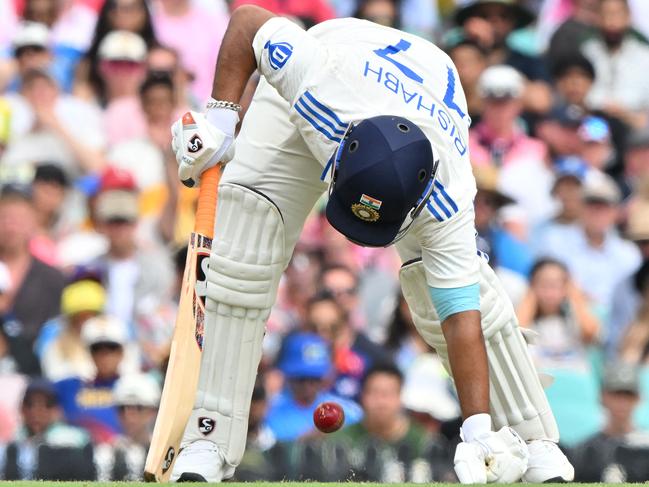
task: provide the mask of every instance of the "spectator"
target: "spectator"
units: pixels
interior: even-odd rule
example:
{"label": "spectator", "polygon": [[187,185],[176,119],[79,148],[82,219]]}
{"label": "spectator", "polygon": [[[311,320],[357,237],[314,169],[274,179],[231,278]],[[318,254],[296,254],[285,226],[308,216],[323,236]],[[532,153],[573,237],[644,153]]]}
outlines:
{"label": "spectator", "polygon": [[139,219],[139,206],[138,195],[132,175],[126,171],[110,167],[102,176],[101,186],[96,203],[96,216],[99,230],[107,237],[109,244],[107,252],[90,263],[95,267],[103,270],[107,295],[106,311],[111,315],[119,318],[133,328],[137,335],[137,321],[141,313],[149,313],[158,304],[163,303],[171,296],[173,273],[170,257],[155,248],[139,241],[136,232]]}
{"label": "spectator", "polygon": [[117,413],[114,396],[115,385],[120,376],[120,370],[123,364],[125,348],[128,343],[126,325],[118,319],[106,316],[100,316],[87,320],[83,325],[81,338],[89,350],[96,369],[96,375],[88,381],[78,377],[67,378],[54,384],[61,401],[66,420],[87,430],[91,435],[94,443],[114,442],[118,434],[123,432]]}
{"label": "spectator", "polygon": [[104,82],[100,72],[99,51],[100,45],[106,36],[113,31],[127,31],[139,35],[145,42],[148,48],[152,48],[157,42],[155,37],[151,15],[146,0],[105,0],[99,13],[91,43],[82,61],[77,68],[75,84],[75,95],[85,99],[94,99],[105,92]]}
{"label": "spectator", "polygon": [[431,439],[423,428],[408,418],[404,412],[401,397],[403,377],[400,371],[394,366],[382,365],[369,370],[363,380],[361,396],[361,403],[363,410],[363,418],[360,422],[346,427],[331,437],[331,441],[339,442],[343,447],[349,467],[349,471],[340,471],[342,478],[375,482],[428,482],[441,479],[452,469],[448,458],[435,459],[444,466],[440,470],[428,468],[421,472],[421,467],[428,459],[428,455],[433,445]]}
{"label": "spectator", "polygon": [[478,88],[483,99],[483,110],[481,122],[470,130],[469,146],[473,165],[493,165],[504,169],[499,175],[500,187],[506,190],[526,211],[532,223],[546,216],[550,205],[549,196],[549,188],[551,184],[551,174],[545,163],[547,149],[542,142],[526,135],[519,126],[519,117],[522,111],[521,99],[524,88],[523,78],[516,70],[508,66],[491,66],[484,71],[480,78]]}
{"label": "spectator", "polygon": [[[406,373],[402,393],[402,403],[412,420],[425,428],[428,434],[434,437],[441,434],[443,424],[459,419],[461,415],[458,400],[452,387],[450,378],[438,354],[429,352],[419,355]],[[456,429],[453,434],[458,434]]]}
{"label": "spectator", "polygon": [[590,167],[604,172],[613,166],[615,155],[614,149],[611,142],[611,131],[609,125],[603,118],[594,116],[588,116],[583,120],[578,132],[582,145],[580,156]]}
{"label": "spectator", "polygon": [[633,322],[631,322],[621,342],[620,357],[625,361],[640,364],[649,364],[649,260],[646,260],[634,275],[635,292],[640,300],[637,313]]}
{"label": "spectator", "polygon": [[178,114],[189,108],[195,109],[200,106],[200,102],[194,98],[189,88],[189,84],[193,78],[193,75],[185,66],[177,51],[171,47],[160,45],[155,45],[149,49],[147,57],[147,72],[154,77],[167,75],[172,80],[175,90],[174,99],[176,103],[175,109]]}
{"label": "spectator", "polygon": [[466,39],[462,39],[446,49],[456,67],[467,99],[468,113],[474,125],[480,122],[483,106],[483,99],[480,92],[478,83],[481,75],[487,67],[487,59],[485,50],[474,40]]}
{"label": "spectator", "polygon": [[633,132],[628,136],[624,158],[624,170],[618,181],[622,189],[624,197],[628,197],[630,194],[639,189],[643,180],[649,180],[649,129],[645,129]]}
{"label": "spectator", "polygon": [[[636,275],[638,271],[634,270],[630,275],[618,283],[614,290],[608,326],[607,354],[611,357],[616,357],[619,353],[621,337],[625,335],[630,324],[638,317],[643,298],[638,289]],[[649,260],[649,220],[647,216],[649,212],[649,193],[641,194],[629,203],[629,209],[626,228],[626,235],[628,239],[634,242],[640,253],[644,266]]]}
{"label": "spectator", "polygon": [[558,104],[576,105],[583,108],[586,108],[586,98],[595,80],[595,72],[593,64],[578,51],[572,55],[565,54],[558,57],[553,57],[552,70],[552,77],[558,97]]}
{"label": "spectator", "polygon": [[[25,22],[20,25],[19,29],[14,37],[12,45],[17,69],[16,77],[8,88],[8,91],[15,91],[19,90],[22,77],[31,70],[37,69],[46,70],[53,67],[53,57],[49,47],[49,30],[45,24],[33,22]],[[61,78],[57,78],[58,83],[62,82]]]}
{"label": "spectator", "polygon": [[649,69],[649,46],[640,42],[631,33],[631,17],[627,0],[601,0],[599,7],[599,36],[588,41],[583,46],[583,52],[594,65],[596,74],[595,82],[588,96],[588,103],[593,108],[602,110],[609,115],[619,118],[631,127],[640,128],[647,124],[647,109],[649,109],[649,90],[646,83],[646,74]]}
{"label": "spectator", "polygon": [[613,481],[615,477],[608,479],[607,476],[615,473],[614,470],[620,470],[621,466],[616,464],[622,459],[616,452],[627,443],[639,445],[647,442],[646,433],[641,433],[634,427],[632,419],[633,412],[639,401],[638,369],[634,365],[622,363],[611,363],[606,369],[602,386],[601,402],[607,413],[607,419],[602,431],[574,449],[571,455],[571,459],[575,469],[575,482],[601,482]]}
{"label": "spectator", "polygon": [[596,308],[599,317],[605,322],[609,315],[611,299],[615,285],[639,265],[640,258],[638,250],[629,242],[621,238],[615,227],[619,212],[620,192],[611,177],[601,173],[596,173],[586,179],[583,194],[584,207],[580,219],[578,228],[563,232],[545,241],[546,247],[539,253],[557,258],[567,266],[576,283],[586,294]]}
{"label": "spectator", "polygon": [[357,9],[353,16],[357,18],[366,20],[390,27],[399,29],[401,26],[399,7],[399,1],[395,0],[359,0],[357,3]]}
{"label": "spectator", "polygon": [[[305,28],[309,28],[318,23],[335,18],[336,16],[330,1],[324,0],[310,0],[306,1],[300,0],[234,0],[230,5],[231,12],[243,4],[252,4],[260,6],[276,14],[295,18],[305,26]],[[350,16],[352,10],[350,10],[346,16]]]}
{"label": "spectator", "polygon": [[555,160],[561,157],[575,156],[579,154],[581,150],[581,142],[578,133],[580,127],[587,112],[581,107],[577,105],[559,105],[554,108],[541,120],[536,125],[536,136],[545,143],[549,151],[550,159]]}
{"label": "spectator", "polygon": [[430,350],[430,347],[424,340],[417,330],[412,319],[408,306],[402,294],[400,292],[393,314],[392,319],[388,327],[386,339],[383,345],[387,352],[391,354],[392,361],[398,366],[402,373],[406,373],[412,364],[416,361],[417,357]]}
{"label": "spectator", "polygon": [[[94,469],[92,465],[92,448],[87,433],[81,429],[68,425],[61,421],[61,409],[55,389],[50,382],[40,379],[35,379],[29,383],[24,395],[21,408],[23,426],[12,443],[7,445],[2,462],[0,459],[0,477],[6,480],[31,480],[35,479],[46,480],[94,480]],[[51,461],[58,456],[59,462]]]}
{"label": "spectator", "polygon": [[9,313],[9,297],[8,293],[11,288],[11,278],[8,267],[0,261],[0,376],[13,374],[40,375],[40,367],[32,349],[31,341],[24,336],[24,330],[20,323]]}
{"label": "spectator", "polygon": [[323,339],[311,333],[295,333],[287,336],[280,353],[278,367],[286,379],[286,387],[271,402],[267,417],[267,424],[278,441],[290,441],[314,433],[313,420],[313,412],[317,405],[326,401],[335,401],[343,406],[347,424],[352,424],[358,421],[362,414],[359,407],[353,402],[325,392],[325,379],[331,371],[331,356]]}
{"label": "spectator", "polygon": [[12,315],[23,336],[29,343],[33,343],[43,323],[59,314],[61,294],[64,284],[63,275],[56,269],[47,265],[31,255],[29,248],[29,241],[35,229],[34,211],[30,195],[23,189],[5,186],[0,194],[0,262],[7,266],[11,279],[12,286],[7,293],[7,312]]}
{"label": "spectator", "polygon": [[104,91],[99,94],[99,98],[105,105],[105,124],[108,142],[112,145],[124,140],[132,138],[142,137],[146,135],[146,123],[140,100],[139,89],[146,76],[146,67],[145,63],[147,52],[146,42],[138,35],[128,31],[113,31],[106,35],[99,46],[98,54],[99,62],[99,71],[102,77],[104,85]]}
{"label": "spectator", "polygon": [[556,106],[574,106],[603,120],[607,123],[610,131],[610,140],[618,154],[611,154],[616,157],[610,161],[612,165],[609,170],[619,171],[620,156],[626,142],[628,128],[624,122],[600,110],[588,110],[587,96],[591,89],[595,80],[595,71],[592,63],[580,53],[575,53],[555,59],[553,63],[552,75],[556,91]]}
{"label": "spectator", "polygon": [[54,160],[61,164],[71,175],[76,176],[100,169],[104,164],[102,153],[105,143],[101,118],[101,113],[97,107],[68,95],[62,94],[56,82],[49,73],[41,70],[31,70],[24,75],[20,95],[10,98],[12,133],[9,146],[1,161],[9,167],[18,168],[32,165],[34,161]]}
{"label": "spectator", "polygon": [[84,323],[89,319],[100,315],[104,309],[106,298],[106,294],[103,286],[94,280],[84,279],[68,284],[63,290],[61,304],[61,316],[45,324],[37,342],[43,374],[52,381],[57,381],[76,376],[85,380],[93,377],[96,373],[95,366],[86,345],[82,340],[81,336]]}
{"label": "spectator", "polygon": [[555,61],[563,56],[571,56],[578,54],[585,41],[597,34],[597,27],[600,18],[598,6],[599,0],[573,0],[574,8],[571,16],[557,28],[551,38],[546,54],[546,58],[549,64],[553,65]]}
{"label": "spectator", "polygon": [[95,12],[79,1],[73,0],[26,0],[23,15],[25,21],[37,22],[46,25],[50,31],[50,40],[51,50],[55,60],[56,71],[61,75],[61,88],[66,92],[70,91],[76,65],[89,46],[97,16]]}
{"label": "spectator", "polygon": [[357,330],[362,329],[366,326],[365,318],[359,303],[359,276],[349,268],[342,265],[331,265],[322,271],[319,281],[322,287],[322,290],[331,294],[339,304],[347,315],[352,327]]}
{"label": "spectator", "polygon": [[[35,211],[37,228],[36,234],[31,241],[31,249],[33,254],[50,265],[59,265],[57,244],[58,237],[64,232],[65,218],[69,220],[74,209],[64,208],[64,203],[75,204],[67,198],[70,188],[70,184],[67,175],[61,167],[54,163],[44,162],[36,165],[31,187],[32,199]],[[66,217],[62,216],[67,213]]]}
{"label": "spectator", "polygon": [[547,83],[548,75],[543,62],[536,57],[521,52],[507,43],[507,39],[514,29],[524,27],[534,21],[534,14],[524,6],[512,0],[472,0],[456,10],[454,17],[456,25],[461,26],[465,36],[478,42],[488,53],[488,62],[489,66],[503,64],[511,66],[524,75],[528,81],[525,87],[523,102],[527,110],[541,113],[547,110],[551,100],[551,93]]}
{"label": "spectator", "polygon": [[339,396],[355,400],[360,392],[360,383],[367,370],[377,364],[386,362],[390,359],[383,349],[369,340],[363,332],[356,330],[350,325],[346,313],[331,295],[321,294],[315,296],[309,303],[307,310],[307,322],[312,331],[316,332],[329,343],[331,348],[335,375],[332,391]]}
{"label": "spectator", "polygon": [[160,399],[161,393],[158,383],[151,376],[144,374],[129,374],[121,377],[115,384],[113,394],[114,402],[118,412],[118,417],[123,433],[118,436],[113,444],[100,444],[95,449],[95,462],[97,469],[97,481],[142,481],[145,459],[151,440],[151,435]]}
{"label": "spectator", "polygon": [[552,190],[552,194],[559,205],[554,216],[538,225],[534,230],[534,237],[530,239],[536,252],[540,252],[549,246],[548,241],[556,242],[561,240],[561,233],[577,227],[583,207],[583,185],[589,171],[585,162],[577,157],[566,157],[558,160],[554,167],[555,178]]}
{"label": "spectator", "polygon": [[140,137],[131,137],[114,145],[107,154],[112,166],[131,171],[140,192],[140,201],[141,215],[146,224],[152,240],[159,239],[158,225],[165,227],[167,239],[173,236],[174,213],[162,214],[167,198],[171,199],[170,203],[175,211],[178,200],[179,187],[183,185],[177,180],[177,163],[171,149],[171,133],[170,128],[175,116],[175,90],[171,79],[165,74],[149,74],[140,87],[139,96],[146,126],[145,133]]}
{"label": "spectator", "polygon": [[[228,18],[224,15],[220,15],[206,10],[189,0],[156,0],[153,19],[157,37],[162,44],[173,48],[178,52],[186,67],[195,76],[192,85],[192,92],[201,103],[208,99],[211,93],[214,67],[216,59],[227,24]],[[192,32],[191,37],[185,34]]]}
{"label": "spectator", "polygon": [[477,234],[478,250],[488,255],[490,265],[500,273],[504,270],[508,272],[514,272],[522,277],[527,275],[532,263],[532,257],[529,249],[523,240],[503,227],[497,217],[499,210],[505,206],[513,204],[514,200],[497,188],[498,170],[492,166],[474,166],[473,170],[478,190],[474,199],[475,217],[475,223]]}
{"label": "spectator", "polygon": [[530,272],[530,285],[527,293],[517,308],[517,316],[522,327],[530,328],[539,334],[531,350],[537,359],[537,364],[541,369],[566,368],[576,371],[589,369],[586,347],[597,340],[600,328],[599,322],[589,308],[589,304],[584,295],[572,281],[566,267],[558,261],[550,259],[541,259],[536,262]]}

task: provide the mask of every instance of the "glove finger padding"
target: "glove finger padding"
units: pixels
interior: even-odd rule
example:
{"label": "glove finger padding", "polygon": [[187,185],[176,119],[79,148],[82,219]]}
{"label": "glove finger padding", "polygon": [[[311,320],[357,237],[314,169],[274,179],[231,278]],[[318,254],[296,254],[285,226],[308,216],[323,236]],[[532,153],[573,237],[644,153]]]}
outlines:
{"label": "glove finger padding", "polygon": [[232,149],[233,138],[208,122],[203,114],[191,111],[185,114],[180,121],[176,122],[172,127],[172,145],[179,165],[178,174],[181,181],[188,186],[198,186],[201,173],[221,162],[226,162],[232,158],[234,154]]}
{"label": "glove finger padding", "polygon": [[454,460],[454,467],[459,480],[462,484],[485,483],[511,483],[519,481],[527,469],[529,454],[526,444],[512,428],[504,427],[497,432],[490,432],[470,442],[462,442],[457,447]]}

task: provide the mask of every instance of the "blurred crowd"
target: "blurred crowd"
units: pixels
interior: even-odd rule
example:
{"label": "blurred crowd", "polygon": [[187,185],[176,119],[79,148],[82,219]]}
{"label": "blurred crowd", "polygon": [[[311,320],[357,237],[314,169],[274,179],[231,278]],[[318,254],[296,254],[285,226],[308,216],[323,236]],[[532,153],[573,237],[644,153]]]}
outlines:
{"label": "blurred crowd", "polygon": [[[136,480],[141,476],[165,372],[197,192],[178,184],[169,127],[187,109],[201,110],[210,94],[214,65],[231,10],[253,2],[308,27],[335,17],[355,16],[421,35],[445,50],[458,68],[471,116],[470,153],[478,188],[475,205],[478,244],[506,286],[522,325],[535,333],[532,349],[562,434],[562,445],[576,466],[576,481],[649,481],[649,187],[649,2],[642,0],[47,0],[0,1],[0,459],[0,479],[65,479]],[[247,452],[235,478],[242,480],[316,479],[397,482],[453,481],[452,456],[459,432],[459,408],[450,380],[432,348],[417,334],[398,286],[399,259],[393,249],[357,248],[328,226],[321,201],[312,212],[283,279],[267,328],[259,377],[252,397]],[[346,427],[331,436],[315,432],[311,419],[315,406],[326,399],[341,403],[346,411]],[[252,76],[243,103],[247,107],[259,78]]]}

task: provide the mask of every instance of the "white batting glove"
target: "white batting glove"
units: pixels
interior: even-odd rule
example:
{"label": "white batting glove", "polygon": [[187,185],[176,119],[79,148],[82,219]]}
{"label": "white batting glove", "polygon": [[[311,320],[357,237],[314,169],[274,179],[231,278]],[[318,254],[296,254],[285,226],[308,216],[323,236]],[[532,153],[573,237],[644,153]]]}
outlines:
{"label": "white batting glove", "polygon": [[234,155],[234,137],[236,125],[239,121],[237,112],[224,108],[215,108],[210,110],[205,114],[193,111],[188,112],[171,126],[172,138],[172,147],[179,165],[178,174],[180,179],[186,186],[197,187],[200,183],[200,175],[206,170],[220,162],[225,163],[231,160]]}
{"label": "white batting glove", "polygon": [[459,480],[462,484],[489,483],[511,483],[519,481],[527,469],[529,454],[527,446],[520,436],[511,427],[503,427],[497,432],[487,432],[469,442],[463,442],[457,445],[454,461],[454,467]]}

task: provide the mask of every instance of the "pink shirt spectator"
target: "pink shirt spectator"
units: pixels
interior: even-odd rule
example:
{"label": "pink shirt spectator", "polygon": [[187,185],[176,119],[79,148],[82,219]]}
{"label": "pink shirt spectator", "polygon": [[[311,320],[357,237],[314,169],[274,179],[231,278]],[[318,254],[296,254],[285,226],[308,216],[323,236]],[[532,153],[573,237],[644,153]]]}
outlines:
{"label": "pink shirt spectator", "polygon": [[161,5],[158,5],[154,12],[153,19],[156,36],[161,43],[175,49],[179,52],[183,65],[194,77],[192,91],[199,101],[205,101],[210,97],[215,66],[218,53],[228,22],[228,16],[215,14],[206,10],[199,6],[192,6],[184,16],[172,16],[165,13]]}
{"label": "pink shirt spectator", "polygon": [[326,0],[234,0],[232,3],[232,9],[245,4],[251,4],[259,6],[279,15],[285,15],[297,17],[303,19],[311,19],[315,23],[319,23],[336,17],[335,11]]}
{"label": "pink shirt spectator", "polygon": [[147,136],[147,127],[146,120],[141,107],[140,102],[137,98],[123,97],[110,102],[106,108],[104,116],[107,141],[109,146],[132,139]]}
{"label": "pink shirt spectator", "polygon": [[[545,161],[548,155],[546,146],[542,141],[528,136],[521,131],[516,131],[510,139],[506,139],[502,138],[498,140],[490,134],[489,128],[482,124],[478,124],[469,132],[469,146],[472,165],[485,165],[495,163],[502,166],[506,166],[528,160],[541,161]],[[501,159],[500,164],[497,163],[499,158]]]}

